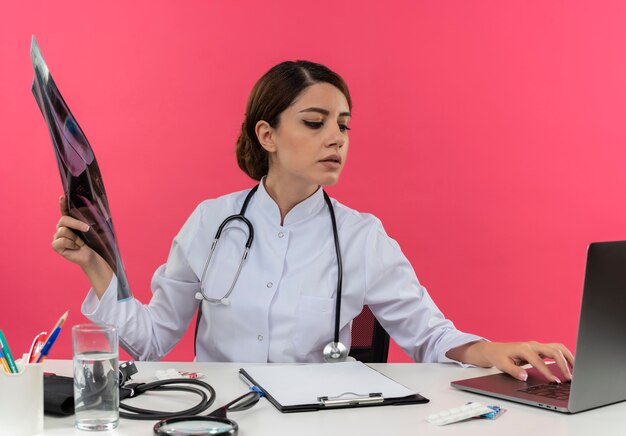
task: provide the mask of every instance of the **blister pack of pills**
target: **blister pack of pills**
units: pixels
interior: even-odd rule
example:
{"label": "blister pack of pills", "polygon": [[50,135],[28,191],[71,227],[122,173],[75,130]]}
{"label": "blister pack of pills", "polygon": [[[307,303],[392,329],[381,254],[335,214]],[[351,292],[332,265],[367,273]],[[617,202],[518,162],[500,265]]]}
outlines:
{"label": "blister pack of pills", "polygon": [[179,371],[172,368],[165,370],[156,370],[155,375],[158,380],[164,380],[181,378],[196,379],[203,377],[203,374],[199,372],[191,372]]}
{"label": "blister pack of pills", "polygon": [[505,409],[499,406],[495,405],[488,405],[485,407],[487,407],[492,410],[492,412],[482,415],[473,418],[480,419],[494,420],[496,419],[506,412],[507,409]]}
{"label": "blister pack of pills", "polygon": [[445,425],[465,420],[494,412],[494,410],[478,402],[472,402],[462,406],[453,408],[429,415],[426,420],[431,423],[437,425]]}

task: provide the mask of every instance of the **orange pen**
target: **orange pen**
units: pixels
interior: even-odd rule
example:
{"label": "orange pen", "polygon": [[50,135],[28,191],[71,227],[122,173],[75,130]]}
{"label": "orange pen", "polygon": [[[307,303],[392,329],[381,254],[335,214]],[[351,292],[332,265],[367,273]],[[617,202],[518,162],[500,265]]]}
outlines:
{"label": "orange pen", "polygon": [[10,374],[12,373],[1,351],[0,352],[0,365],[1,363],[3,370],[6,372],[4,373]]}
{"label": "orange pen", "polygon": [[53,328],[48,332],[48,334],[52,334],[53,331],[57,328],[61,328],[67,319],[69,311],[68,309],[60,318]]}

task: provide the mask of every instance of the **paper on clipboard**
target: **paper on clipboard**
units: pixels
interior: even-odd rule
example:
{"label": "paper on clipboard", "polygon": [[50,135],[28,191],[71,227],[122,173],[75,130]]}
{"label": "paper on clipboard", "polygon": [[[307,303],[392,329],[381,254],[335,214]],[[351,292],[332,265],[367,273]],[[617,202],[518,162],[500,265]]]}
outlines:
{"label": "paper on clipboard", "polygon": [[247,367],[241,368],[240,373],[258,386],[270,397],[277,402],[282,412],[284,408],[321,404],[320,398],[338,399],[365,398],[374,394],[380,395],[385,399],[419,398],[428,401],[418,394],[359,361],[350,362],[294,365],[274,365]]}

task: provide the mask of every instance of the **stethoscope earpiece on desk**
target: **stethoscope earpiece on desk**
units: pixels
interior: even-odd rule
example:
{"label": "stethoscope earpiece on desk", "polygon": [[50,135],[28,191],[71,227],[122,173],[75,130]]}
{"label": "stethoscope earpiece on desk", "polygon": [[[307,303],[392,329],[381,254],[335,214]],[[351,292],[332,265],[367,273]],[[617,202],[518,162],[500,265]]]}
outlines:
{"label": "stethoscope earpiece on desk", "polygon": [[[259,184],[250,190],[245,199],[239,214],[232,215],[226,218],[219,226],[211,246],[210,252],[205,262],[200,281],[200,291],[195,294],[195,299],[207,301],[212,304],[220,304],[228,306],[230,303],[229,297],[233,290],[236,284],[244,263],[246,259],[254,238],[254,229],[252,223],[244,216],[249,202],[259,186]],[[238,269],[230,287],[222,298],[217,299],[208,297],[205,292],[204,286],[204,282],[207,270],[224,227],[230,222],[236,220],[244,222],[248,228],[248,238],[245,245],[245,250],[240,262]],[[347,348],[339,340],[339,335],[342,289],[342,262],[335,216],[333,207],[330,199],[327,194],[323,192],[324,199],[328,207],[331,219],[337,261],[338,273],[336,293],[336,301],[334,335],[333,341],[326,346],[323,351],[324,360],[330,363],[346,361],[347,355]],[[198,318],[196,322],[196,336],[194,339],[194,345],[197,338],[197,333],[202,311],[202,305],[201,304],[198,313]]]}

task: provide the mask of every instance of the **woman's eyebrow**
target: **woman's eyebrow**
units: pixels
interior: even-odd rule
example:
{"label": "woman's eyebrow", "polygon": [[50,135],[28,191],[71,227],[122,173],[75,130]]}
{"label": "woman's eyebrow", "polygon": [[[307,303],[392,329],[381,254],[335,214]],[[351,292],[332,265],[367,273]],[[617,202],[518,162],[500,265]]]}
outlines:
{"label": "woman's eyebrow", "polygon": [[[311,107],[302,110],[298,113],[307,112],[314,112],[319,113],[323,115],[327,116],[331,113],[328,110],[320,108],[315,107]],[[351,113],[349,112],[343,112],[338,115],[340,116],[346,116],[351,117]]]}

